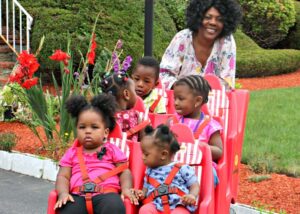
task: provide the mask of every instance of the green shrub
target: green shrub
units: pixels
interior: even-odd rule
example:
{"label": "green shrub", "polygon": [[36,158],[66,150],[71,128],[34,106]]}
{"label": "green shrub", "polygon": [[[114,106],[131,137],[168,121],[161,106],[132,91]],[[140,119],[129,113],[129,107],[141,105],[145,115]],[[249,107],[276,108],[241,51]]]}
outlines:
{"label": "green shrub", "polygon": [[254,77],[274,75],[279,74],[292,72],[297,70],[300,66],[300,50],[287,50],[289,49],[281,50],[282,49],[274,50],[269,50],[261,48],[252,40],[247,36],[239,30],[234,34],[237,46],[237,68],[236,77]]}
{"label": "green shrub", "polygon": [[188,0],[170,0],[166,1],[164,0],[160,0],[160,1],[166,8],[168,12],[176,26],[177,31],[179,31],[185,28],[185,16],[186,8]]}
{"label": "green shrub", "polygon": [[0,150],[9,151],[9,153],[16,144],[16,141],[17,139],[15,134],[11,132],[7,132],[9,133],[0,133]]}
{"label": "green shrub", "polygon": [[280,41],[284,39],[288,33],[290,27],[294,26],[295,20],[295,9],[293,0],[284,0],[280,1],[276,0],[239,0],[240,3],[243,9],[244,16],[242,25],[243,27],[243,31],[252,38],[262,47],[269,48],[274,46]]}
{"label": "green shrub", "polygon": [[[104,47],[112,50],[117,40],[122,39],[124,43],[124,53],[132,56],[135,62],[143,56],[144,48],[144,1],[122,0],[84,0],[86,1],[72,0],[57,1],[51,0],[38,1],[30,0],[21,0],[22,4],[34,18],[34,22],[32,30],[32,49],[36,50],[39,44],[40,38],[45,34],[45,41],[44,46],[39,56],[39,60],[43,74],[45,71],[58,70],[58,63],[51,62],[48,57],[51,55],[53,50],[61,48],[65,50],[67,43],[67,35],[70,34],[72,38],[72,48],[75,55],[75,63],[80,61],[79,49],[84,54],[86,53],[93,24],[98,13],[101,11],[96,30],[97,40],[98,45],[97,52],[98,56]],[[175,25],[164,7],[158,2],[156,2],[154,12],[153,53],[156,58],[161,57],[176,31]]]}
{"label": "green shrub", "polygon": [[300,50],[300,14],[300,4],[299,0],[297,3],[295,0],[296,17],[296,21],[295,25],[291,28],[287,37],[284,41],[280,43],[279,47],[282,47],[296,49]]}

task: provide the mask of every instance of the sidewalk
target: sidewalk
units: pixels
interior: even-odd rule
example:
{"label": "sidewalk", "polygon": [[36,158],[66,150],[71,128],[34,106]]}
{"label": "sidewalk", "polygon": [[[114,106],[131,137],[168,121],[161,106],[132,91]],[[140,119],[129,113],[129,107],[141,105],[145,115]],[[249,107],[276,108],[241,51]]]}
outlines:
{"label": "sidewalk", "polygon": [[0,169],[0,187],[1,191],[0,198],[0,214],[20,214],[18,213],[26,214],[45,214],[47,209],[47,205],[48,195],[50,191],[54,188],[54,183],[48,181],[17,173]]}

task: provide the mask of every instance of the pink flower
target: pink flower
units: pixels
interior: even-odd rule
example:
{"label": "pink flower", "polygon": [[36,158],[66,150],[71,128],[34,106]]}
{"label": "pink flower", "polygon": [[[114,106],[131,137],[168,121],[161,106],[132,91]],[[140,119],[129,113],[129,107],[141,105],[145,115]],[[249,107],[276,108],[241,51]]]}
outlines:
{"label": "pink flower", "polygon": [[179,50],[181,52],[183,52],[185,48],[184,44],[180,44],[179,47],[178,51]]}

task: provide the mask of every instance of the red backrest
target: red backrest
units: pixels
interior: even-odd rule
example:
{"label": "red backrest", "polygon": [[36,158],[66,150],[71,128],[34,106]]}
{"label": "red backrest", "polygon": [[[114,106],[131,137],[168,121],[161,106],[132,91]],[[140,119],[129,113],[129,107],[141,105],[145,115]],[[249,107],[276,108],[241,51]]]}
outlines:
{"label": "red backrest", "polygon": [[168,120],[176,116],[173,114],[161,114],[153,113],[149,113],[148,116],[151,122],[152,127],[154,127],[155,128],[161,124],[166,124]]}
{"label": "red backrest", "polygon": [[141,97],[137,96],[137,99],[134,107],[132,108],[140,112],[145,112],[145,108],[143,100]]}
{"label": "red backrest", "polygon": [[177,138],[178,142],[182,142],[189,143],[193,144],[195,141],[194,136],[192,131],[187,125],[179,123],[175,124],[174,124],[169,128],[173,131]]}
{"label": "red backrest", "polygon": [[117,122],[116,125],[114,129],[110,132],[108,138],[121,138],[123,137],[122,130],[119,124]]}
{"label": "red backrest", "polygon": [[167,113],[170,114],[175,114],[176,112],[174,98],[174,91],[172,90],[166,90],[167,100],[167,104],[166,109],[167,107]]}
{"label": "red backrest", "polygon": [[200,191],[197,211],[194,213],[214,213],[214,189],[213,185],[212,162],[211,153],[210,149],[208,145],[195,140],[192,132],[189,127],[184,124],[175,124],[170,128],[177,136],[177,141],[181,144],[181,148],[174,157],[174,161],[177,161],[193,166],[199,182],[200,184]]}

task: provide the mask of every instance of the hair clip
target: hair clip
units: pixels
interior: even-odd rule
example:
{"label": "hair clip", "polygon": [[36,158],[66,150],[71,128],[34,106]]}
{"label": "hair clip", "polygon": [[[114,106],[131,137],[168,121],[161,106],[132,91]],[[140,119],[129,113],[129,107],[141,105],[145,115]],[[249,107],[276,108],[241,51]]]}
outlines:
{"label": "hair clip", "polygon": [[97,158],[100,160],[102,160],[103,156],[105,155],[107,150],[106,151],[106,147],[102,147],[101,151],[99,152],[97,152]]}

